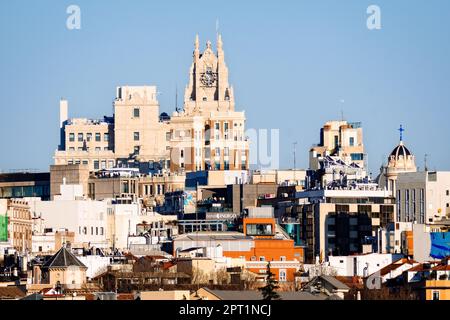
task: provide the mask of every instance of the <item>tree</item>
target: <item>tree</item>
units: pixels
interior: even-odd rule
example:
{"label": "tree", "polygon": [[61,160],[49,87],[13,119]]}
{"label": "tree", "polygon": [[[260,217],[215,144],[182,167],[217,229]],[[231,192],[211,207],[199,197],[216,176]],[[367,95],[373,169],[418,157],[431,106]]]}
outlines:
{"label": "tree", "polygon": [[278,300],[281,298],[280,297],[276,291],[279,287],[278,285],[278,281],[275,280],[274,275],[271,271],[270,265],[270,261],[267,265],[267,273],[266,284],[265,286],[258,289],[258,290],[262,292],[263,298],[263,300]]}

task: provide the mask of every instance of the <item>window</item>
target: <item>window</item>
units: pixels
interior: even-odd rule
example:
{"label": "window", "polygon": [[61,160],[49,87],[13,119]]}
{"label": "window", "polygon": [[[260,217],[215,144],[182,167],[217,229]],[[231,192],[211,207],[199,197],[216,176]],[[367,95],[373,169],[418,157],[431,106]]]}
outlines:
{"label": "window", "polygon": [[98,170],[99,168],[99,160],[94,160],[94,170]]}
{"label": "window", "polygon": [[134,132],[134,141],[139,141],[140,139],[140,133],[138,132]]}
{"label": "window", "polygon": [[224,137],[227,141],[229,138],[229,125],[226,121],[226,123],[224,123]]}
{"label": "window", "polygon": [[140,116],[140,109],[138,108],[134,108],[133,111],[133,117],[135,118],[139,118]]}
{"label": "window", "polygon": [[218,156],[220,156],[220,148],[218,147],[216,147],[215,151],[215,155]]}
{"label": "window", "polygon": [[83,133],[78,133],[78,142],[83,142],[84,138],[84,137]]}
{"label": "window", "polygon": [[86,139],[88,142],[92,140],[92,133],[87,133],[86,135]]}
{"label": "window", "polygon": [[351,160],[354,161],[360,161],[364,160],[364,157],[362,153],[352,153],[351,156]]}
{"label": "window", "polygon": [[409,222],[411,221],[410,212],[410,202],[409,204],[410,198],[410,190],[405,190],[405,209],[406,221]]}
{"label": "window", "polygon": [[440,300],[440,292],[437,290],[433,290],[432,293],[432,300]]}
{"label": "window", "polygon": [[69,151],[75,151],[75,148],[73,147],[69,147]]}
{"label": "window", "polygon": [[256,261],[256,256],[252,256],[251,259],[251,261]]}
{"label": "window", "polygon": [[104,228],[102,227],[100,227],[100,235],[104,235]]}
{"label": "window", "polygon": [[401,221],[401,190],[397,190],[397,197],[396,201],[397,211],[397,221]]}
{"label": "window", "polygon": [[334,147],[337,148],[338,148],[339,144],[339,138],[336,134],[336,136],[334,136]]}
{"label": "window", "polygon": [[225,147],[224,150],[224,156],[229,156],[229,147]]}
{"label": "window", "polygon": [[96,229],[96,235],[98,235],[98,231],[99,231],[97,226]]}
{"label": "window", "polygon": [[266,261],[265,257],[264,256],[260,256],[259,261]]}
{"label": "window", "polygon": [[83,227],[83,234],[85,234],[86,236],[87,232],[87,227]]}
{"label": "window", "polygon": [[220,123],[216,122],[215,125],[215,139],[218,140],[220,139]]}
{"label": "window", "polygon": [[350,206],[348,205],[340,205],[336,204],[335,206],[335,210],[337,213],[348,212],[350,211]]}
{"label": "window", "polygon": [[446,195],[449,196],[450,194],[450,190],[446,190]]}
{"label": "window", "polygon": [[350,137],[349,140],[349,144],[350,146],[354,146],[354,137]]}
{"label": "window", "polygon": [[91,235],[93,235],[94,231],[92,230],[94,230],[92,226],[91,227]]}
{"label": "window", "polygon": [[101,151],[101,147],[97,147],[96,146],[95,151]]}
{"label": "window", "polygon": [[75,140],[75,134],[74,133],[70,133],[69,136],[69,140],[70,142],[74,142]]}
{"label": "window", "polygon": [[104,133],[104,141],[108,142],[109,140],[109,133]]}
{"label": "window", "polygon": [[282,269],[280,270],[279,271],[279,281],[282,282],[286,282],[287,280],[286,270]]}
{"label": "window", "polygon": [[101,168],[102,170],[106,169],[106,160],[102,160],[101,163]]}
{"label": "window", "polygon": [[280,261],[286,261],[286,256],[281,256],[280,259]]}
{"label": "window", "polygon": [[229,161],[224,161],[224,170],[230,170],[229,167]]}
{"label": "window", "polygon": [[425,221],[425,200],[424,189],[420,189],[419,200],[419,223],[423,224]]}
{"label": "window", "polygon": [[84,160],[82,161],[83,165],[88,165],[89,163],[89,161],[88,160]]}
{"label": "window", "polygon": [[272,224],[248,224],[246,230],[247,228],[247,235],[260,236],[273,235],[272,226]]}
{"label": "window", "polygon": [[134,153],[137,155],[139,155],[140,150],[140,146],[135,146],[134,149]]}
{"label": "window", "polygon": [[95,133],[95,141],[100,142],[101,140],[101,134],[99,133]]}
{"label": "window", "polygon": [[180,151],[180,158],[184,158],[184,151],[182,148]]}

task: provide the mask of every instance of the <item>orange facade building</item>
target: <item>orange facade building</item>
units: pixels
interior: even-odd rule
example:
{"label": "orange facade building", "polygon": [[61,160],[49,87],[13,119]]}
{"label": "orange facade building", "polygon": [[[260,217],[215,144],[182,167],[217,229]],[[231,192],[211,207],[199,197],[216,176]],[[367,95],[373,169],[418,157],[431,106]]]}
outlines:
{"label": "orange facade building", "polygon": [[293,240],[291,239],[281,231],[277,230],[274,218],[243,218],[243,233],[237,232],[202,232],[186,234],[179,237],[174,241],[174,250],[185,250],[190,248],[209,247],[213,247],[222,246],[224,257],[245,259],[245,266],[247,270],[255,274],[258,279],[265,279],[267,270],[267,265],[270,261],[271,272],[274,273],[276,280],[283,282],[294,282],[294,273],[299,270],[303,262],[304,254],[303,247],[296,247]]}

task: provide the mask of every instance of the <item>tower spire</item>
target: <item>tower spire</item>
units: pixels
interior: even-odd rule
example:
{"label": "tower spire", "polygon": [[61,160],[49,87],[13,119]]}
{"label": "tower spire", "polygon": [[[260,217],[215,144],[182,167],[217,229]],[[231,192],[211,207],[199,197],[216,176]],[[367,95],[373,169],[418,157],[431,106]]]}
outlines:
{"label": "tower spire", "polygon": [[218,51],[222,51],[223,44],[221,34],[218,34],[217,37],[217,47]]}
{"label": "tower spire", "polygon": [[198,51],[199,49],[199,38],[198,34],[196,34],[195,41],[195,50]]}

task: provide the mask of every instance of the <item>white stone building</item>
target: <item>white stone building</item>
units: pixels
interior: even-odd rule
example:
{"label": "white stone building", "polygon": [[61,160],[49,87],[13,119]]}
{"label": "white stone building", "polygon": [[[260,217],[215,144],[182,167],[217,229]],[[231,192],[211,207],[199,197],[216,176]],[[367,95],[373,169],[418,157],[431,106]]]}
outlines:
{"label": "white stone building", "polygon": [[391,254],[385,254],[371,253],[373,254],[368,254],[348,256],[329,256],[328,258],[329,260],[327,265],[335,272],[337,276],[344,276],[349,277],[353,276],[366,277],[380,270],[391,263],[397,259]]}
{"label": "white stone building", "polygon": [[55,196],[54,201],[44,201],[34,198],[30,205],[33,217],[38,217],[42,219],[45,228],[62,229],[66,229],[75,233],[74,242],[71,247],[90,247],[107,248],[106,236],[107,220],[107,206],[106,202],[82,198],[82,185],[67,185],[63,184],[61,187],[61,196]]}

